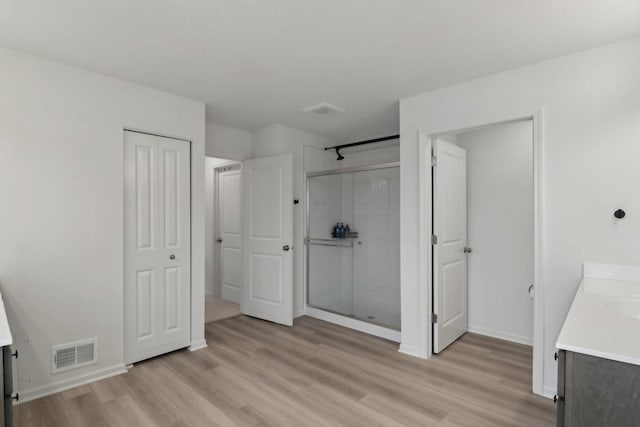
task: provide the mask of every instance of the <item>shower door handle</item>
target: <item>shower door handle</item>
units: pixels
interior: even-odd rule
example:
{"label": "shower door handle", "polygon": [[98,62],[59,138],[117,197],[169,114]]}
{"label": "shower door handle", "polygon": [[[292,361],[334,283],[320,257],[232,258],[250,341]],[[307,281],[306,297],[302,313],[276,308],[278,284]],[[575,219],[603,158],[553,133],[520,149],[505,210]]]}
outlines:
{"label": "shower door handle", "polygon": [[289,251],[290,249],[289,245],[284,245],[282,248],[283,251]]}

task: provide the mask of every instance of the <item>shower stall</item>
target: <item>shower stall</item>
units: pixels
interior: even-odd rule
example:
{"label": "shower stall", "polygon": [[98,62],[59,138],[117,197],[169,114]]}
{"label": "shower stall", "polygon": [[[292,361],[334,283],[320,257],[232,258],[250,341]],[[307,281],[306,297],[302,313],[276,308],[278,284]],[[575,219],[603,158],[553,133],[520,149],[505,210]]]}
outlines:
{"label": "shower stall", "polygon": [[394,163],[307,174],[306,298],[307,313],[350,327],[390,339],[399,340],[400,318],[400,186],[399,164]]}

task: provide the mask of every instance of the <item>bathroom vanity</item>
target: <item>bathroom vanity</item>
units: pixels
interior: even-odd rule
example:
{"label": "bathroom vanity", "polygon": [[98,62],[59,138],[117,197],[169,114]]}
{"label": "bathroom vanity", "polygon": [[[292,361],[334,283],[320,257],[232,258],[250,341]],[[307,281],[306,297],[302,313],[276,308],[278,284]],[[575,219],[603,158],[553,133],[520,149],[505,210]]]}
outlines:
{"label": "bathroom vanity", "polygon": [[558,409],[557,426],[576,426],[637,426],[640,422],[640,267],[596,264],[585,264],[583,280],[578,290],[557,341],[558,381],[557,401]]}
{"label": "bathroom vanity", "polygon": [[11,347],[13,342],[11,333],[7,319],[3,300],[0,294],[0,346],[1,350],[0,361],[1,386],[4,396],[3,401],[0,407],[0,426],[9,427],[13,426],[13,401],[15,397],[13,392],[12,357],[17,357],[17,353],[12,353]]}

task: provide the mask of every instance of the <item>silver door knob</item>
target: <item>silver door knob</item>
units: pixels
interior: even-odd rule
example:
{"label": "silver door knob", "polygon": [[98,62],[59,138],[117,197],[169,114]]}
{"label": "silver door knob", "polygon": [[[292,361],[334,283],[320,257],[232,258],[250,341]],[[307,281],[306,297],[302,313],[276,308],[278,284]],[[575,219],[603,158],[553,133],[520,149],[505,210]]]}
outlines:
{"label": "silver door knob", "polygon": [[472,252],[472,248],[468,247],[464,247],[464,253],[470,253]]}
{"label": "silver door knob", "polygon": [[283,251],[289,251],[290,249],[289,245],[284,245],[282,248]]}
{"label": "silver door knob", "polygon": [[175,255],[171,254],[173,255],[170,255],[169,259],[172,260],[174,260],[176,258]]}

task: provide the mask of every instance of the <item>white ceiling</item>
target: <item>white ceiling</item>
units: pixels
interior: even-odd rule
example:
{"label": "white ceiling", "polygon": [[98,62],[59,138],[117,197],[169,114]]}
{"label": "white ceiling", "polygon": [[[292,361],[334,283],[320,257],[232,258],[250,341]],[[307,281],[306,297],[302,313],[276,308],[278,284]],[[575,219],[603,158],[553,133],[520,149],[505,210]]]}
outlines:
{"label": "white ceiling", "polygon": [[[441,87],[640,34],[640,0],[198,0],[0,0],[0,45],[68,63],[206,102],[208,120],[250,131],[276,122],[346,141],[392,133],[398,130],[398,99]],[[302,108],[326,101],[347,109],[347,113],[322,118],[301,112]]]}

